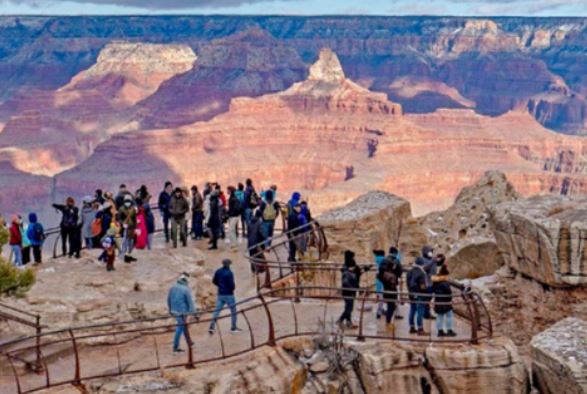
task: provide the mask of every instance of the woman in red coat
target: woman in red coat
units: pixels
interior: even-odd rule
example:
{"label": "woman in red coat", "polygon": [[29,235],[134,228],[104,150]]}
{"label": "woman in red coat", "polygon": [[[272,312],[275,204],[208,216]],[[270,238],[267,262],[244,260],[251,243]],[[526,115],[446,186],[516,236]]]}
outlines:
{"label": "woman in red coat", "polygon": [[17,215],[13,215],[9,231],[10,235],[9,243],[11,248],[14,259],[14,265],[18,267],[23,267],[22,256],[22,235],[20,229],[21,218]]}
{"label": "woman in red coat", "polygon": [[137,217],[136,240],[136,249],[145,249],[148,244],[148,234],[146,220],[146,216],[144,208],[143,203],[140,199],[137,199],[138,210]]}

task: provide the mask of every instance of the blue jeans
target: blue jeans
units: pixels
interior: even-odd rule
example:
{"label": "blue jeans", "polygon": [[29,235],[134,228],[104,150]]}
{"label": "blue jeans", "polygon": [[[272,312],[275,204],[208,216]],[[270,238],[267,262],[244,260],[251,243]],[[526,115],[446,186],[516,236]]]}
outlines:
{"label": "blue jeans", "polygon": [[[452,331],[453,329],[453,310],[451,310],[446,313],[441,314],[437,313],[436,321],[436,325],[437,331],[441,331],[442,330],[446,327],[446,331]],[[446,321],[446,326],[445,324]]]}
{"label": "blue jeans", "polygon": [[173,349],[174,351],[179,349],[179,344],[182,334],[184,335],[186,342],[188,346],[191,346],[190,340],[187,333],[185,324],[185,320],[183,316],[176,316],[176,320],[177,324],[174,339],[173,345]]}
{"label": "blue jeans", "polygon": [[231,330],[235,330],[237,327],[237,317],[236,300],[234,295],[218,295],[217,300],[216,307],[214,311],[210,325],[210,329],[214,329],[216,321],[221,311],[226,304],[230,308],[231,314]]}
{"label": "blue jeans", "polygon": [[204,219],[202,211],[195,211],[197,212],[193,212],[192,219],[192,235],[197,238],[202,238],[203,236],[203,219]]}
{"label": "blue jeans", "polygon": [[23,265],[22,254],[22,250],[20,245],[11,245],[13,256],[14,265],[17,266],[21,266]]}
{"label": "blue jeans", "polygon": [[271,245],[271,241],[269,238],[273,236],[275,223],[274,221],[263,221],[262,224],[262,232],[265,239],[265,243],[266,247],[272,246]]}
{"label": "blue jeans", "polygon": [[416,327],[419,329],[423,329],[423,321],[425,310],[425,305],[423,302],[425,297],[417,296],[415,300],[410,303],[409,316],[409,323],[410,327]]}
{"label": "blue jeans", "polygon": [[251,222],[252,216],[252,209],[248,208],[245,208],[243,215],[244,215],[244,219],[247,225]]}

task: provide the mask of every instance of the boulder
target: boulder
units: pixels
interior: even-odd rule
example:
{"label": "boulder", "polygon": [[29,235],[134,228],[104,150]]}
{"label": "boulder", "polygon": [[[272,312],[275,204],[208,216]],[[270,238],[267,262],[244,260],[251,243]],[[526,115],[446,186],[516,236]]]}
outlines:
{"label": "boulder", "polygon": [[575,199],[563,196],[545,195],[517,201],[499,204],[492,213],[498,249],[506,264],[516,271],[546,285],[557,287],[584,285],[587,281],[587,266],[585,261],[587,254],[584,240],[587,229],[587,199]]}
{"label": "boulder", "polygon": [[455,200],[453,205],[444,211],[431,213],[423,217],[408,221],[402,232],[400,247],[404,255],[411,260],[419,255],[423,245],[427,244],[435,247],[435,252],[445,254],[451,274],[454,278],[461,279],[467,278],[472,279],[490,274],[503,265],[503,260],[497,251],[494,234],[490,224],[490,210],[499,204],[508,201],[515,201],[520,197],[504,174],[498,171],[489,171],[474,184],[462,189]]}
{"label": "boulder", "polygon": [[526,393],[528,384],[526,369],[516,347],[509,338],[499,337],[491,340],[483,341],[479,345],[461,344],[450,345],[446,344],[432,344],[425,349],[425,356],[428,367],[433,373],[440,392],[447,393],[463,393],[486,394],[509,393]]}
{"label": "boulder", "polygon": [[534,384],[540,393],[548,394],[555,393],[578,394],[587,393],[587,321],[574,318],[567,318],[557,323],[548,329],[533,337],[531,344],[532,370]]}
{"label": "boulder", "polygon": [[353,250],[356,254],[358,259],[372,259],[372,251],[377,248],[386,250],[393,245],[397,245],[403,223],[411,217],[411,210],[409,202],[397,196],[381,191],[373,191],[359,197],[343,207],[326,212],[317,219],[324,228],[332,256],[336,258],[341,255],[347,249]]}

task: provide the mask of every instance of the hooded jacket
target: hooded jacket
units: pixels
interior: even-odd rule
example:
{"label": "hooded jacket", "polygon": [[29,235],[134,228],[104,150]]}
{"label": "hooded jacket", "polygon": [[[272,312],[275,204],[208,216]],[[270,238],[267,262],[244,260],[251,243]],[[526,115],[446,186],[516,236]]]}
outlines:
{"label": "hooded jacket", "polygon": [[218,290],[218,295],[234,295],[235,285],[234,276],[231,270],[226,267],[222,267],[215,272],[213,279],[213,283],[217,286]]}
{"label": "hooded jacket", "polygon": [[433,258],[428,257],[428,254],[432,252],[433,248],[427,245],[422,248],[422,258],[424,261],[423,267],[427,275],[427,286],[430,287],[432,286],[432,276],[436,275],[437,271],[437,266]]}
{"label": "hooded jacket", "polygon": [[169,290],[167,301],[169,312],[171,315],[176,316],[184,314],[195,313],[196,310],[191,291],[187,284],[187,281],[181,279]]}
{"label": "hooded jacket", "polygon": [[26,231],[28,239],[29,239],[32,246],[39,246],[43,245],[44,239],[44,229],[41,223],[38,222],[37,214],[33,213],[29,213],[29,224]]}
{"label": "hooded jacket", "polygon": [[[356,264],[354,252],[347,250],[344,254],[344,265],[341,270],[342,274],[341,280],[343,281],[341,285],[343,289],[357,289],[360,284],[360,279],[362,272],[360,267]],[[343,297],[355,297],[357,290],[342,290]]]}
{"label": "hooded jacket", "polygon": [[288,216],[295,215],[297,215],[294,209],[295,205],[299,203],[301,198],[301,196],[299,192],[293,192],[291,198],[288,203]]}
{"label": "hooded jacket", "polygon": [[415,263],[412,267],[408,273],[407,278],[408,290],[412,293],[424,293],[429,286],[426,273],[424,267],[426,263],[425,259],[418,257]]}
{"label": "hooded jacket", "polygon": [[433,279],[433,287],[432,287],[435,299],[434,311],[438,314],[443,314],[447,313],[453,309],[452,302],[452,290],[450,284],[448,280],[448,276],[434,276]]}
{"label": "hooded jacket", "polygon": [[13,221],[10,226],[9,230],[10,234],[10,238],[9,243],[11,245],[17,245],[22,246],[22,235],[21,233],[19,224]]}
{"label": "hooded jacket", "polygon": [[169,202],[169,213],[171,217],[177,220],[185,219],[185,216],[189,210],[189,203],[186,198],[182,194],[179,198],[174,194],[171,198]]}
{"label": "hooded jacket", "polygon": [[263,242],[264,238],[262,230],[262,222],[260,218],[254,215],[253,217],[247,226],[247,235],[248,247],[250,248],[254,246]]}

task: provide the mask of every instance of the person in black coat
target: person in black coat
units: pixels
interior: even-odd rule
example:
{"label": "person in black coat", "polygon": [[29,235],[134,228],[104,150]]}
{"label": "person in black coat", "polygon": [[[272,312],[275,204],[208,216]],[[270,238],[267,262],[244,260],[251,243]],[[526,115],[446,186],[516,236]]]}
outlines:
{"label": "person in black coat", "polygon": [[449,272],[446,264],[443,264],[440,268],[438,275],[435,275],[432,279],[433,283],[434,305],[434,310],[437,315],[436,324],[438,335],[438,337],[453,337],[457,335],[453,330],[453,317],[452,294],[451,286],[449,282]]}
{"label": "person in black coat", "polygon": [[[71,258],[74,254],[76,258],[80,258],[81,240],[81,231],[79,215],[79,209],[75,205],[75,200],[71,197],[67,197],[65,205],[59,204],[51,205],[62,213],[62,219],[60,225],[62,245],[62,252],[64,256],[67,255]],[[67,253],[67,243],[69,243],[69,253]]]}
{"label": "person in black coat", "polygon": [[[249,256],[258,258],[259,259],[263,259],[264,242],[265,240],[264,235],[262,229],[262,212],[259,210],[257,210],[254,215],[252,219],[247,223],[247,239],[249,252]],[[256,264],[251,263],[251,269],[253,273],[257,273],[264,272],[264,268]]]}
{"label": "person in black coat", "polygon": [[209,250],[213,250],[218,249],[217,244],[218,239],[220,235],[220,228],[222,225],[220,218],[220,205],[219,194],[216,190],[210,193],[210,212],[209,219],[207,225],[210,230],[210,245]]}
{"label": "person in black coat", "polygon": [[361,268],[357,264],[355,260],[355,253],[347,249],[344,253],[344,265],[342,269],[342,295],[344,299],[344,308],[343,312],[337,321],[340,327],[344,329],[346,321],[346,328],[349,328],[353,329],[358,327],[352,323],[352,312],[354,308],[354,302],[357,291],[360,285],[360,279],[362,272]]}
{"label": "person in black coat", "polygon": [[384,292],[383,297],[387,305],[386,316],[386,324],[390,324],[396,308],[396,304],[398,297],[397,291],[399,282],[402,272],[400,261],[391,256],[387,256],[383,261],[379,268],[377,275],[377,279],[382,283]]}
{"label": "person in black coat", "polygon": [[292,211],[288,214],[287,221],[287,226],[288,230],[287,234],[289,241],[289,251],[288,262],[296,262],[297,245],[295,237],[300,234],[300,230],[295,230],[300,226],[299,215],[301,212],[301,205],[298,201],[292,205]]}

